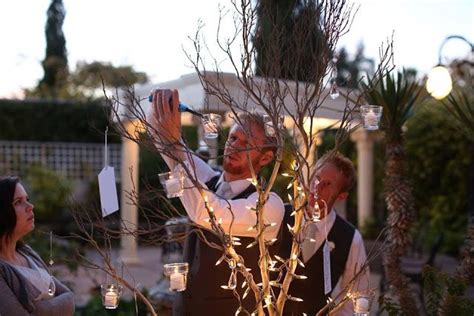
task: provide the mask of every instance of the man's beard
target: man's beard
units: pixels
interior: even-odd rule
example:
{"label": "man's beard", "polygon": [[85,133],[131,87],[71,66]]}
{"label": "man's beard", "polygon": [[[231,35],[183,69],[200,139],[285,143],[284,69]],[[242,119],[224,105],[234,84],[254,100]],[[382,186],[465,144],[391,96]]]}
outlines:
{"label": "man's beard", "polygon": [[[245,159],[246,164],[232,165],[232,161],[228,161],[224,158],[223,167],[224,171],[230,174],[235,175],[247,174],[250,173],[250,168],[248,163],[248,159]],[[252,161],[252,165],[253,167],[257,166],[257,162],[259,158],[259,156]]]}

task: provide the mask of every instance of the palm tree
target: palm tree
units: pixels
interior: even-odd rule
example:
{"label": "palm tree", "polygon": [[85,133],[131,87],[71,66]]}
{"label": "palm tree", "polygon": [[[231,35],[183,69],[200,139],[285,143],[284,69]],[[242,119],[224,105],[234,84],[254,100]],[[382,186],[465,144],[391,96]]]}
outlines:
{"label": "palm tree", "polygon": [[420,95],[422,88],[413,75],[404,70],[396,75],[389,73],[382,81],[369,78],[367,83],[362,83],[365,92],[364,97],[371,104],[383,106],[383,116],[381,124],[381,129],[384,133],[386,164],[385,163],[384,195],[388,210],[387,229],[387,243],[388,249],[384,258],[384,264],[387,280],[393,287],[394,293],[398,298],[400,307],[406,315],[417,315],[418,313],[415,300],[408,287],[408,279],[402,274],[400,266],[400,258],[405,253],[411,242],[410,230],[416,217],[411,184],[408,180],[405,167],[406,154],[403,142],[402,128],[412,113],[414,106]]}

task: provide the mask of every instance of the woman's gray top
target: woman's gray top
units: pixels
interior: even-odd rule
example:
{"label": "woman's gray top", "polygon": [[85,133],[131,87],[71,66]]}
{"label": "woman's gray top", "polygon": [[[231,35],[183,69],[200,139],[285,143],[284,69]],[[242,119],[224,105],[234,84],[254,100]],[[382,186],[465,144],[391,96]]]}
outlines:
{"label": "woman's gray top", "polygon": [[[0,259],[0,315],[23,316],[31,315],[42,316],[69,316],[74,314],[74,300],[73,293],[64,285],[60,281],[53,277],[57,291],[52,299],[35,301],[41,292],[12,265]],[[39,266],[47,270],[46,265],[36,252],[33,251],[31,247],[25,245],[18,248],[18,251],[32,260]]]}

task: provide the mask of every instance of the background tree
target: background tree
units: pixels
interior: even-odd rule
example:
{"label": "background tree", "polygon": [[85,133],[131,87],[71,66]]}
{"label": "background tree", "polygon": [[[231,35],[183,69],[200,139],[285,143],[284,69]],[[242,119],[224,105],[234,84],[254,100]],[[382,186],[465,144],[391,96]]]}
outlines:
{"label": "background tree", "polygon": [[364,52],[364,45],[361,41],[358,46],[354,58],[350,59],[349,53],[347,51],[343,46],[336,55],[337,60],[336,65],[337,71],[336,84],[340,87],[356,88],[360,79],[366,75],[373,75],[375,65],[373,59],[365,57]]}
{"label": "background tree", "polygon": [[131,86],[136,83],[146,83],[149,79],[146,73],[134,70],[132,66],[125,65],[123,66],[115,66],[108,62],[93,61],[89,63],[85,62],[78,62],[74,71],[69,78],[69,92],[76,97],[74,98],[87,99],[103,98],[103,88],[108,88],[114,90],[118,88]]}
{"label": "background tree", "polygon": [[57,97],[59,92],[64,84],[68,74],[68,63],[66,47],[66,40],[62,28],[66,13],[62,0],[52,0],[47,12],[47,20],[45,33],[46,35],[46,56],[42,63],[44,71],[44,76],[37,88],[38,92],[44,97]]}
{"label": "background tree", "polygon": [[[277,78],[304,81],[312,81],[323,74],[326,69],[316,62],[313,56],[328,55],[322,51],[328,49],[327,39],[321,28],[321,5],[315,5],[315,1],[291,0],[278,1],[268,0],[259,0],[257,8],[257,31],[253,39],[257,53],[255,67],[257,76],[269,76]],[[276,58],[280,61],[277,65],[273,62]],[[300,43],[305,42],[304,48]]]}
{"label": "background tree", "polygon": [[407,250],[411,242],[410,230],[413,226],[416,215],[412,188],[407,176],[406,165],[406,152],[403,143],[402,129],[408,119],[411,115],[415,104],[422,90],[422,86],[410,75],[399,71],[397,75],[389,74],[383,80],[376,82],[369,78],[368,83],[362,85],[366,92],[365,97],[369,104],[376,104],[383,107],[383,114],[381,128],[385,133],[385,166],[384,193],[388,211],[387,228],[387,249],[384,259],[385,271],[389,284],[393,286],[395,294],[398,298],[400,306],[406,315],[418,315],[417,305],[408,286],[408,279],[402,274],[400,266],[400,258]]}

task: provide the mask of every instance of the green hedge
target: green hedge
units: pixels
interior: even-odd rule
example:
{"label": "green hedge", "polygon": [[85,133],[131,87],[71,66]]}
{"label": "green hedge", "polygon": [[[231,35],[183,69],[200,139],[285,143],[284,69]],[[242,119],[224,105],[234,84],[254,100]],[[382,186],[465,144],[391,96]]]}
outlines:
{"label": "green hedge", "polygon": [[[110,112],[99,102],[84,104],[72,102],[50,101],[39,101],[0,100],[0,140],[36,141],[84,142],[103,142],[103,132],[108,123],[108,119]],[[120,138],[116,135],[111,135],[108,142],[120,142]]]}

